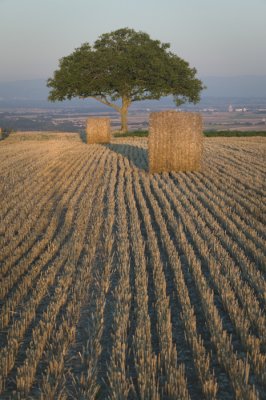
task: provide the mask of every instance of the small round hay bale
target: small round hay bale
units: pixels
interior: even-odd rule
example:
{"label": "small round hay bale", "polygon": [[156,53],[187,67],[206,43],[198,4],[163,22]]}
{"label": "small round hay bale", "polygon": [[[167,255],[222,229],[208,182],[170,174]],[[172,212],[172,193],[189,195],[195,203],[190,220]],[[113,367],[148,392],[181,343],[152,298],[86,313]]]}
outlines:
{"label": "small round hay bale", "polygon": [[111,137],[110,118],[102,117],[99,118],[91,117],[87,119],[86,128],[87,143],[90,144],[102,143],[102,144],[106,143],[110,143]]}

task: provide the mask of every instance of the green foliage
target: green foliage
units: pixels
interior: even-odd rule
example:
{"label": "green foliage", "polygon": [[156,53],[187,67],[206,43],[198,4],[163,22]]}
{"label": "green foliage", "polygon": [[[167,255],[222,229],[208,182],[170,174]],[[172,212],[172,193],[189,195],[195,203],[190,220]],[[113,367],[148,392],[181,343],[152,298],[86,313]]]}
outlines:
{"label": "green foliage", "polygon": [[[266,131],[245,131],[247,132],[239,131],[204,131],[203,134],[207,137],[248,137],[259,136],[266,137]],[[114,137],[148,137],[149,133],[147,130],[138,130],[134,131],[128,131],[124,133],[116,133],[115,132]]]}
{"label": "green foliage", "polygon": [[162,43],[158,40],[151,39],[147,33],[134,31],[133,29],[123,28],[100,36],[92,46],[88,43],[83,44],[71,54],[61,59],[59,65],[59,69],[54,72],[53,78],[49,78],[47,84],[51,89],[49,97],[51,101],[70,99],[74,97],[79,97],[83,98],[92,97],[120,112],[122,121],[126,129],[126,117],[128,108],[132,102],[147,99],[155,99],[172,94],[177,105],[186,101],[195,103],[199,101],[201,91],[204,87],[201,81],[196,78],[196,68],[190,68],[188,63],[170,51],[170,43]]}
{"label": "green foliage", "polygon": [[205,131],[204,134],[207,137],[248,137],[259,136],[266,137],[266,131]]}
{"label": "green foliage", "polygon": [[128,131],[124,133],[114,133],[113,137],[148,137],[149,132],[146,130],[137,130],[133,131]]}

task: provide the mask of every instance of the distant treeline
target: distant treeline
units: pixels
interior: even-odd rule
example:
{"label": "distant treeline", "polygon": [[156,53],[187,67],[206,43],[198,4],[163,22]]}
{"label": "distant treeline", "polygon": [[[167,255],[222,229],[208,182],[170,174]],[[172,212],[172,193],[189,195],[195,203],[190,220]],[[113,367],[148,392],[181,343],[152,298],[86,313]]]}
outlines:
{"label": "distant treeline", "polygon": [[[266,131],[225,131],[207,130],[203,132],[204,136],[209,137],[253,137],[255,136],[266,137]],[[148,130],[135,130],[133,131],[129,131],[122,134],[117,132],[112,135],[115,137],[148,137],[149,133]],[[9,128],[0,128],[0,140],[2,140],[9,136],[10,133],[16,130]],[[72,128],[72,130],[67,126],[64,127],[67,129],[57,129],[59,131],[63,131],[67,132],[74,131]],[[85,131],[84,133],[81,129],[78,133],[85,136]],[[41,131],[49,131],[52,129],[41,129]],[[23,131],[24,129],[20,129]]]}
{"label": "distant treeline", "polygon": [[216,136],[222,137],[220,136],[227,137],[244,137],[261,136],[265,137],[266,135],[266,131],[218,131],[210,130],[208,131],[204,131],[204,135],[207,137],[218,137]]}
{"label": "distant treeline", "polygon": [[[266,135],[266,131],[223,131],[207,130],[203,132],[204,136],[209,137],[244,137],[261,136],[265,137]],[[149,133],[147,130],[139,130],[135,131],[130,131],[126,133],[123,134],[117,133],[114,134],[115,137],[147,137]]]}

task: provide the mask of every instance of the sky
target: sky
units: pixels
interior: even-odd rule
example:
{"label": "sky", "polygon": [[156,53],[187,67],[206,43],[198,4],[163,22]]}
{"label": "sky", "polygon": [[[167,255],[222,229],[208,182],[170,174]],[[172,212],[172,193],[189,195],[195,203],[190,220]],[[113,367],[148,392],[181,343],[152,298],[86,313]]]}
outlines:
{"label": "sky", "polygon": [[266,75],[266,0],[100,0],[0,0],[0,82],[34,79],[48,79],[57,68],[59,59],[71,53],[84,42],[93,43],[100,35],[120,28],[127,27],[146,32],[154,39],[171,43],[171,50],[198,70],[198,77],[214,76]]}

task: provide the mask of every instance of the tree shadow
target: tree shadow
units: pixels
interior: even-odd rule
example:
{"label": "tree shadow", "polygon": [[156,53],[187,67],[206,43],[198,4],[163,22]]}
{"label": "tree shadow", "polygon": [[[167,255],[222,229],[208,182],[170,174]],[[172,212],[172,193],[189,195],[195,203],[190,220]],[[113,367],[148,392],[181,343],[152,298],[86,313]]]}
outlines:
{"label": "tree shadow", "polygon": [[127,158],[136,167],[145,171],[148,171],[148,158],[147,149],[145,149],[141,147],[136,146],[127,144],[121,144],[109,143],[111,144],[106,144],[105,146],[110,149],[110,150],[122,155],[122,156]]}

